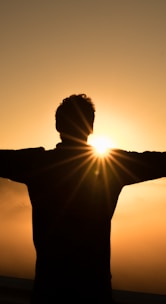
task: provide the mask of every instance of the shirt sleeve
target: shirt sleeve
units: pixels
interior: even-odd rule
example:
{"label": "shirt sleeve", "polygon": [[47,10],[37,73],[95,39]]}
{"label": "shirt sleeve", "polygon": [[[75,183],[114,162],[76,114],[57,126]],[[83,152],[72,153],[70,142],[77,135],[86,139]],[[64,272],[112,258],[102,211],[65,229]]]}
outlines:
{"label": "shirt sleeve", "polygon": [[33,172],[39,168],[40,168],[42,156],[43,156],[44,148],[40,147],[41,148],[33,148],[17,150],[0,150],[0,177],[5,178],[11,179],[11,180],[23,183],[26,183],[28,179],[33,173]]}
{"label": "shirt sleeve", "polygon": [[123,186],[141,182],[145,181],[159,178],[166,177],[166,152],[150,152],[148,151],[140,153],[136,152],[130,152],[122,150],[115,150],[117,149],[111,151],[110,164],[114,173],[114,174],[121,184]]}

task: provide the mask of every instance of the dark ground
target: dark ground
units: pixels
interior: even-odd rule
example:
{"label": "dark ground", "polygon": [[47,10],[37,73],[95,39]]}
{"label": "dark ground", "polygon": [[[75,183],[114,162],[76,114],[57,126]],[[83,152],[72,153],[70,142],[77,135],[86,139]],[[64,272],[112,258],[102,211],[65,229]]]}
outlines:
{"label": "dark ground", "polygon": [[[33,284],[33,280],[4,277],[0,277],[0,304],[29,304],[29,300]],[[150,294],[127,291],[124,291],[114,290],[113,293],[115,301],[116,304],[166,304],[166,295],[162,295]]]}

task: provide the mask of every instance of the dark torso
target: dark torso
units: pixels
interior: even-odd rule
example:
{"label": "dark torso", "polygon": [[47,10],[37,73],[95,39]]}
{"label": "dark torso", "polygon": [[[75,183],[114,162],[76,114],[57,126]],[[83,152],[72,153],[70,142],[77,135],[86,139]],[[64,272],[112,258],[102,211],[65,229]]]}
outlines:
{"label": "dark torso", "polygon": [[28,185],[29,192],[33,208],[33,224],[34,242],[37,253],[36,276],[36,289],[40,288],[43,292],[50,293],[52,284],[54,285],[54,292],[62,294],[66,290],[73,299],[74,294],[78,296],[83,295],[87,298],[97,297],[106,295],[110,296],[111,283],[110,272],[110,222],[121,187],[114,187],[113,183],[110,190],[111,174],[106,169],[105,164],[95,157],[91,149],[87,147],[83,147],[77,150],[73,150],[60,148],[52,151],[45,152],[45,161],[42,160],[43,166],[41,171],[31,179]]}

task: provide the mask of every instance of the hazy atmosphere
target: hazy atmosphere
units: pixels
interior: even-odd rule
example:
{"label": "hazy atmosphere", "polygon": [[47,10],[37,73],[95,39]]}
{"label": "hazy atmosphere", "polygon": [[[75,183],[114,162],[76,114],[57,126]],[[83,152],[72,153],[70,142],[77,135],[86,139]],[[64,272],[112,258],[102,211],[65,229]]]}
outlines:
{"label": "hazy atmosphere", "polygon": [[[0,36],[1,40],[0,57],[0,106],[0,149],[17,149],[31,147],[43,146],[47,149],[54,148],[59,139],[58,134],[55,130],[55,111],[62,99],[72,94],[85,93],[92,98],[96,108],[96,118],[94,128],[94,134],[108,136],[117,148],[142,152],[143,150],[166,151],[165,135],[166,131],[166,83],[166,1],[162,0],[86,0],[82,1],[72,0],[0,0]],[[166,225],[165,221],[166,213],[166,178],[131,186],[124,188],[120,196],[118,205],[112,223],[112,258],[113,288],[166,294]],[[35,254],[32,242],[31,213],[31,207],[27,191],[25,186],[0,178],[0,275],[7,275],[33,278]]]}

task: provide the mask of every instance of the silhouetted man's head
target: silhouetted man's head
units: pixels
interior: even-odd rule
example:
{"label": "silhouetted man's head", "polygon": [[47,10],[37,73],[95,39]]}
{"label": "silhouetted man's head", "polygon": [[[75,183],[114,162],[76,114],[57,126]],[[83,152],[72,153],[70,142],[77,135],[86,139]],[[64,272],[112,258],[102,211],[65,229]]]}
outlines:
{"label": "silhouetted man's head", "polygon": [[95,109],[93,104],[90,98],[89,98],[84,94],[80,94],[78,95],[72,95],[62,101],[62,102],[57,109],[55,119],[56,117],[56,128],[57,130],[60,134],[62,141],[87,141],[87,138],[89,134],[93,132],[93,126]]}

